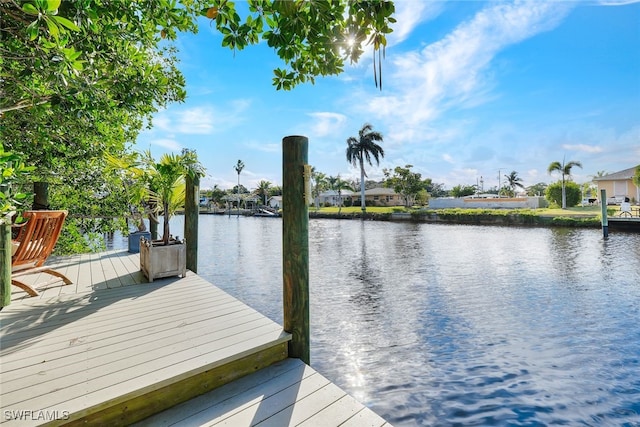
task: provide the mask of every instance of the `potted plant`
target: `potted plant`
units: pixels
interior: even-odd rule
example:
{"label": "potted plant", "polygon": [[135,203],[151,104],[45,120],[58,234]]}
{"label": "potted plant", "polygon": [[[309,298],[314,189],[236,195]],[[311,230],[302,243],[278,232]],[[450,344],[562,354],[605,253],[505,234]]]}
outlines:
{"label": "potted plant", "polygon": [[127,205],[124,209],[128,210],[129,216],[127,218],[132,220],[135,230],[128,229],[128,252],[133,253],[139,252],[141,238],[151,239],[151,234],[147,229],[145,222],[145,217],[149,217],[153,210],[153,201],[148,190],[148,172],[140,160],[140,153],[135,152],[130,154],[117,157],[109,153],[105,154],[105,159],[107,167],[107,172],[115,176],[117,181],[121,183],[120,194]]}
{"label": "potted plant", "polygon": [[163,217],[163,234],[161,240],[142,239],[140,249],[140,265],[141,269],[149,281],[159,278],[186,274],[186,244],[177,236],[172,236],[170,230],[170,219],[185,203],[185,176],[203,176],[204,169],[198,161],[194,152],[189,150],[183,150],[182,154],[165,154],[161,157],[159,162],[155,162],[148,151],[145,157],[149,197],[155,202],[156,209],[152,211],[152,220],[157,221],[157,217],[161,213]]}

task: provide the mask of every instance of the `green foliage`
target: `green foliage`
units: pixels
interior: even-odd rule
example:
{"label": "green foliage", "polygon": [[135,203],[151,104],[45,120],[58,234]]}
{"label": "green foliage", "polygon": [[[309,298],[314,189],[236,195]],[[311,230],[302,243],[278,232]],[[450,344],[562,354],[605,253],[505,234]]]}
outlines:
{"label": "green foliage", "polygon": [[570,161],[565,163],[564,158],[562,163],[555,161],[550,164],[548,168],[548,173],[557,172],[561,174],[562,191],[561,204],[562,208],[565,209],[569,206],[573,206],[576,204],[568,204],[568,201],[565,196],[565,187],[567,180],[570,180],[571,174],[571,169],[576,166],[582,168],[581,162],[575,161]]}
{"label": "green foliage", "polygon": [[551,225],[557,226],[570,227],[596,227],[600,225],[600,220],[596,218],[578,218],[566,217],[554,217],[552,220]]}
{"label": "green foliage", "polygon": [[417,205],[421,206],[425,206],[428,204],[429,198],[429,193],[424,189],[423,189],[419,191],[415,197],[415,201]]}
{"label": "green foliage", "polygon": [[403,168],[398,166],[394,169],[392,174],[390,170],[386,169],[383,170],[385,177],[384,187],[393,188],[396,193],[401,194],[404,199],[406,207],[410,207],[412,203],[417,197],[419,193],[425,189],[425,182],[421,179],[421,175],[422,174],[410,171],[413,165],[407,165]]}
{"label": "green foliage", "polygon": [[[145,124],[150,125],[152,114],[170,103],[185,100],[185,80],[177,65],[175,40],[179,32],[196,31],[199,17],[207,16],[222,34],[222,45],[238,51],[264,39],[286,66],[274,70],[274,86],[287,90],[301,83],[314,81],[316,76],[336,75],[342,71],[346,60],[357,61],[363,53],[363,46],[369,45],[377,52],[384,51],[395,7],[391,1],[360,2],[319,0],[307,1],[252,0],[237,10],[234,2],[226,0],[172,0],[132,1],[110,0],[98,1],[24,0],[20,1],[0,1],[0,26],[2,30],[2,53],[0,57],[0,78],[2,82],[0,138],[8,151],[22,154],[25,163],[35,166],[33,180],[51,184],[57,207],[68,209],[72,214],[94,211],[127,213],[130,205],[124,199],[104,195],[121,188],[116,175],[105,173],[105,153],[121,158],[127,155],[129,147]],[[375,73],[376,84],[382,85],[379,54]],[[97,199],[96,208],[88,206]]]}
{"label": "green foliage", "polygon": [[163,243],[168,246],[170,238],[169,219],[184,205],[185,197],[185,176],[190,175],[199,177],[204,175],[204,169],[197,159],[195,152],[184,149],[181,155],[166,153],[156,163],[148,150],[145,154],[143,160],[145,171],[145,180],[148,184],[150,196],[158,207],[162,206],[163,222]]}
{"label": "green foliage", "polygon": [[457,185],[452,188],[450,192],[451,196],[456,197],[462,197],[475,194],[476,190],[476,186],[474,185]]}
{"label": "green foliage", "polygon": [[640,165],[636,168],[635,173],[635,174],[633,178],[633,181],[636,186],[640,188]]}
{"label": "green foliage", "polygon": [[526,188],[527,195],[530,196],[541,196],[545,194],[547,186],[547,184],[543,182],[542,182],[535,184]]}
{"label": "green foliage", "polygon": [[[581,200],[581,190],[579,185],[572,181],[565,182],[566,202],[566,207],[572,207],[577,205]],[[558,206],[562,206],[562,182],[559,181],[549,185],[546,190],[545,197],[550,203],[554,203]]]}
{"label": "green foliage", "polygon": [[3,146],[0,144],[0,225],[4,222],[7,216],[12,214],[20,206],[31,196],[27,193],[15,191],[14,187],[20,180],[24,180],[34,168],[33,166],[26,166],[22,161],[19,155],[9,152],[5,152]]}

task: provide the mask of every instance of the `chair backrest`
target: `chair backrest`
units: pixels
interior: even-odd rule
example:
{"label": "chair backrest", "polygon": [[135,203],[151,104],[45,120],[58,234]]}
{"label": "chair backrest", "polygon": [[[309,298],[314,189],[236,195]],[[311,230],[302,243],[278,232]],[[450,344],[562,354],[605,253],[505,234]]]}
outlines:
{"label": "chair backrest", "polygon": [[63,210],[51,211],[53,210],[42,210],[40,211],[26,211],[21,215],[27,220],[26,224],[22,227],[15,241],[19,244],[18,248],[12,257],[12,271],[28,269],[42,266],[53,250],[57,242],[65,219],[67,215],[67,211]]}

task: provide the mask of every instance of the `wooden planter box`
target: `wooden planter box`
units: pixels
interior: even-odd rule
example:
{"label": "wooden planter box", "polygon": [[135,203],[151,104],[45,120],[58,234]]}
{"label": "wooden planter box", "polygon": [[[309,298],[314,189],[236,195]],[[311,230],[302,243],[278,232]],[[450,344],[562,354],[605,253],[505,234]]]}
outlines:
{"label": "wooden planter box", "polygon": [[171,240],[168,246],[163,245],[161,241],[153,241],[142,238],[140,242],[140,268],[147,279],[151,282],[158,278],[177,276],[185,277],[186,273],[186,244],[182,241]]}

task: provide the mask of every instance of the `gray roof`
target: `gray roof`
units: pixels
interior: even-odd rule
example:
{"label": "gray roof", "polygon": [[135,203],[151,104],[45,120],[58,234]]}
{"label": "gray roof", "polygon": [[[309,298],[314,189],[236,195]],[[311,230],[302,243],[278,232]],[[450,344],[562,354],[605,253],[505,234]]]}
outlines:
{"label": "gray roof", "polygon": [[635,171],[640,165],[639,165],[617,172],[613,173],[600,177],[594,178],[594,181],[624,180],[631,179],[635,176]]}
{"label": "gray roof", "polygon": [[[329,197],[338,196],[338,191],[334,190],[329,190],[319,194],[319,197]],[[351,196],[355,194],[354,192],[347,190],[341,190],[341,195],[342,197]]]}
{"label": "gray roof", "polygon": [[369,189],[365,191],[365,196],[376,195],[396,195],[395,191],[393,189],[385,187],[377,187],[375,188]]}

